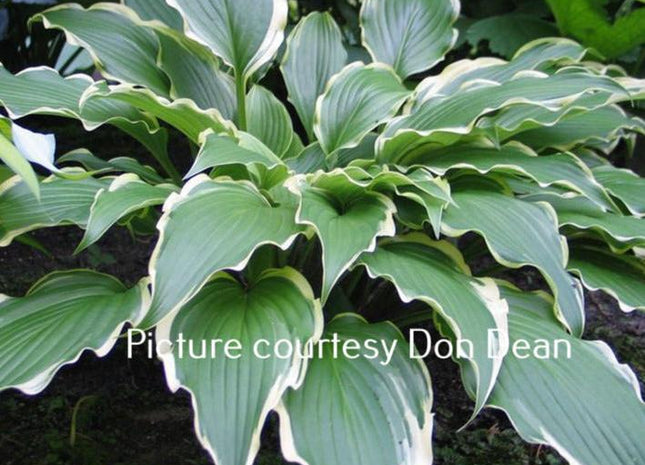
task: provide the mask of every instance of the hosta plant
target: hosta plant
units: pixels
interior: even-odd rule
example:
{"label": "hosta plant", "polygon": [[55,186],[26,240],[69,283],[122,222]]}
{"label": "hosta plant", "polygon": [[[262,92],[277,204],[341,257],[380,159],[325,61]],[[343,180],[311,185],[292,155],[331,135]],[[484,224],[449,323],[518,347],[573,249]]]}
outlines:
{"label": "hosta plant", "polygon": [[[193,398],[196,435],[218,465],[252,464],[259,448],[261,430],[271,410],[279,413],[281,450],[287,460],[310,465],[424,465],[432,463],[432,385],[425,364],[411,353],[401,330],[431,324],[448,340],[471,340],[473,352],[457,358],[465,389],[474,401],[473,418],[484,408],[502,409],[525,441],[551,445],[571,464],[634,465],[645,463],[645,411],[636,377],[603,342],[582,340],[585,327],[583,288],[608,292],[625,312],[644,308],[645,182],[630,171],[613,167],[605,160],[617,146],[628,152],[645,122],[629,115],[629,105],[645,96],[645,82],[591,60],[582,46],[566,39],[546,39],[527,44],[509,61],[491,58],[458,61],[434,71],[458,38],[453,27],[460,11],[457,0],[363,0],[359,15],[366,60],[350,62],[340,29],[328,13],[311,12],[286,34],[287,0],[130,0],[84,8],[71,4],[55,7],[31,19],[64,32],[69,42],[87,49],[104,80],[82,75],[64,77],[44,66],[12,74],[0,68],[0,101],[9,117],[0,120],[2,158],[18,175],[7,174],[0,190],[0,244],[4,246],[34,229],[73,224],[85,231],[77,250],[85,249],[118,223],[142,234],[142,220],[156,221],[157,238],[147,277],[131,290],[112,277],[89,270],[61,270],[42,279],[23,297],[7,297],[0,304],[0,386],[34,394],[44,389],[61,366],[75,361],[86,348],[105,355],[128,322],[136,329],[134,339],[154,328],[158,341],[238,341],[241,348],[218,346],[217,356],[183,356],[178,343],[158,347],[171,390],[186,389]],[[18,126],[14,121],[34,113],[79,119],[88,131],[110,123],[140,141],[157,161],[157,169],[130,157],[100,159],[83,149],[55,158],[54,139]],[[523,341],[568,341],[572,357],[547,360],[533,352],[522,358],[506,350]],[[505,270],[528,266],[540,271],[545,290],[527,293],[500,278]],[[254,357],[248,349],[263,338],[268,347],[286,340],[310,352]],[[189,140],[194,155],[168,152],[169,126]],[[357,342],[359,357],[337,356],[332,340]],[[467,264],[490,257],[500,265],[474,275]],[[372,356],[368,341],[396,347],[389,355]],[[280,72],[288,94],[262,85]],[[47,178],[37,176],[26,160],[52,172]]]}

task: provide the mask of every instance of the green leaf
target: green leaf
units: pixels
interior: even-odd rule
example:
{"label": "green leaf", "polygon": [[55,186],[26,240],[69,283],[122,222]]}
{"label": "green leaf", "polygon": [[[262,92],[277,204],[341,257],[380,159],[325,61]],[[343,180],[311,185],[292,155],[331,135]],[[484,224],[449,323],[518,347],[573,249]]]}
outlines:
{"label": "green leaf", "polygon": [[186,135],[192,141],[198,144],[200,134],[207,129],[211,129],[217,132],[229,132],[235,129],[233,124],[222,117],[218,110],[214,109],[201,110],[192,100],[184,99],[175,100],[171,102],[154,94],[147,89],[140,88],[127,84],[123,84],[115,86],[108,86],[104,83],[97,83],[83,95],[83,107],[98,102],[125,103],[149,113],[173,126]]}
{"label": "green leaf", "polygon": [[565,35],[569,35],[581,42],[586,46],[594,48],[610,59],[616,58],[645,43],[645,29],[642,25],[645,21],[645,10],[639,8],[626,15],[619,18],[612,24],[608,19],[604,6],[606,2],[595,0],[570,0],[565,2],[556,0],[546,0],[554,14],[560,31]]}
{"label": "green leaf", "polygon": [[[93,83],[92,79],[82,74],[64,78],[51,68],[42,67],[30,68],[15,75],[10,74],[5,68],[0,65],[0,102],[6,109],[11,118],[15,119],[32,114],[54,115],[79,119],[85,128],[90,131],[95,129],[106,123],[112,124],[142,143],[171,174],[173,169],[168,160],[167,147],[167,131],[159,126],[156,120],[144,114],[128,104],[114,100],[96,99],[81,106],[81,99],[84,93]],[[56,89],[55,93],[50,89]]]}
{"label": "green leaf", "polygon": [[468,42],[476,47],[483,41],[487,41],[490,51],[503,57],[510,58],[525,44],[533,40],[545,37],[558,36],[558,31],[554,24],[533,15],[516,13],[489,17],[477,21],[469,27],[466,34]]}
{"label": "green leaf", "polygon": [[247,113],[247,131],[261,141],[274,153],[280,158],[284,157],[290,147],[294,137],[298,137],[294,132],[291,120],[289,113],[282,102],[275,97],[272,92],[259,85],[254,85],[251,89],[247,97],[246,103]]}
{"label": "green leaf", "polygon": [[[36,198],[40,198],[40,193],[38,179],[30,164],[11,142],[8,138],[3,135],[0,130],[0,160],[4,163],[25,182],[28,188]],[[3,124],[4,119],[0,119],[0,124]]]}
{"label": "green leaf", "polygon": [[608,165],[594,168],[592,171],[594,176],[609,192],[623,203],[633,215],[641,217],[645,216],[645,197],[643,194],[645,191],[645,180],[630,170],[620,169]]}
{"label": "green leaf", "polygon": [[459,3],[451,0],[413,0],[392,2],[388,0],[364,0],[361,10],[360,22],[363,34],[363,41],[374,61],[389,64],[402,79],[429,69],[442,60],[457,40],[457,31],[453,26],[459,15]]}
{"label": "green leaf", "polygon": [[560,226],[569,226],[576,230],[596,232],[610,243],[614,240],[630,246],[645,246],[645,219],[628,216],[604,211],[582,196],[572,197],[564,197],[553,193],[530,194],[522,198],[529,201],[547,202],[552,205],[555,210]]}
{"label": "green leaf", "polygon": [[177,30],[181,30],[183,26],[183,20],[176,10],[167,5],[165,1],[133,0],[123,0],[120,2],[135,11],[140,18],[147,21],[156,20],[160,21],[170,27]]}
{"label": "green leaf", "polygon": [[207,46],[227,64],[233,68],[236,74],[246,80],[263,65],[272,59],[283,41],[288,12],[287,0],[206,0],[199,2],[188,0],[167,0],[168,4],[178,10],[185,22],[186,34],[191,38]]}
{"label": "green leaf", "polygon": [[199,152],[193,165],[184,178],[189,178],[209,168],[227,165],[236,164],[248,165],[257,163],[270,167],[281,165],[282,161],[267,148],[262,149],[258,149],[260,141],[253,141],[252,136],[242,133],[238,133],[239,139],[227,134],[217,134],[209,130],[201,135],[202,143]]}
{"label": "green leaf", "polygon": [[58,160],[59,164],[74,163],[80,164],[85,170],[103,174],[116,172],[121,173],[134,173],[143,180],[151,184],[161,184],[167,182],[153,168],[147,165],[143,165],[133,158],[127,157],[117,157],[106,161],[97,157],[86,149],[78,149],[62,155]]}
{"label": "green leaf", "polygon": [[380,159],[399,157],[433,144],[448,145],[471,133],[480,117],[492,112],[520,102],[540,106],[547,106],[554,110],[567,106],[580,95],[600,91],[626,94],[625,90],[613,79],[577,69],[562,71],[554,75],[533,72],[522,73],[513,79],[500,83],[492,81],[478,81],[454,95],[448,95],[427,93],[425,99],[415,107],[410,114],[392,119],[386,127],[377,144]]}
{"label": "green leaf", "polygon": [[198,345],[213,340],[238,341],[240,349],[227,355],[223,352],[213,357],[209,355],[202,359],[179,355],[177,348],[162,355],[168,384],[172,392],[182,388],[192,393],[195,412],[195,426],[198,438],[218,465],[251,464],[259,450],[261,429],[270,411],[277,405],[286,388],[300,386],[308,361],[296,353],[283,359],[270,352],[279,340],[286,340],[295,347],[305,347],[319,338],[323,328],[322,312],[306,280],[293,269],[266,270],[248,289],[226,273],[219,274],[185,305],[175,317],[160,324],[156,332],[156,339],[175,341],[180,335],[195,346],[195,353],[199,353]]}
{"label": "green leaf", "polygon": [[[627,366],[619,364],[611,350],[605,343],[584,341],[566,334],[552,316],[550,300],[543,295],[524,293],[506,286],[501,286],[502,294],[509,303],[509,330],[512,346],[520,341],[526,341],[535,348],[541,339],[551,350],[550,357],[544,358],[545,350],[535,353],[518,352],[522,358],[507,354],[489,404],[505,411],[516,429],[526,441],[551,445],[570,463],[589,465],[621,465],[642,463],[645,459],[641,432],[645,429],[645,408],[640,397],[638,382],[634,374]],[[571,358],[567,358],[565,343],[569,343]],[[555,357],[554,347],[560,347],[559,357]]]}
{"label": "green leaf", "polygon": [[220,69],[221,64],[208,48],[196,42],[189,39],[181,33],[169,28],[156,26],[155,28],[160,44],[159,66],[166,74],[171,82],[170,95],[175,99],[186,98],[194,101],[197,106],[204,110],[214,108],[226,119],[233,120],[237,112],[235,92],[235,84],[233,78]]}
{"label": "green leaf", "polygon": [[167,197],[176,190],[175,186],[164,184],[153,186],[142,181],[134,173],[128,173],[115,178],[108,188],[99,190],[91,207],[85,233],[76,250],[76,254],[100,239],[110,227],[123,217],[146,207],[159,205],[163,204]]}
{"label": "green leaf", "polygon": [[640,258],[629,255],[619,255],[602,248],[589,246],[572,247],[568,268],[573,273],[579,276],[585,287],[591,290],[603,290],[617,299],[622,310],[628,312],[638,309],[645,310],[645,266]]}
{"label": "green leaf", "polygon": [[362,252],[373,251],[376,246],[376,238],[384,236],[393,236],[396,232],[393,216],[396,209],[392,201],[383,194],[367,191],[342,171],[322,174],[309,179],[292,178],[291,188],[301,198],[296,220],[299,224],[312,225],[322,245],[323,271],[321,302],[325,303],[332,289],[341,276],[354,262]]}
{"label": "green leaf", "polygon": [[561,65],[578,63],[586,54],[585,48],[573,41],[561,38],[548,38],[534,41],[521,48],[509,62],[497,58],[483,57],[472,60],[460,60],[448,65],[440,74],[426,78],[418,86],[416,90],[415,106],[433,97],[453,95],[459,91],[466,83],[476,80],[494,81],[501,84],[514,78],[522,71],[552,71],[556,65]]}
{"label": "green leaf", "polygon": [[[153,292],[151,308],[141,326],[148,327],[155,325],[167,315],[173,313],[198,292],[212,274],[225,269],[243,269],[254,250],[263,244],[274,244],[282,248],[289,246],[302,229],[295,224],[295,199],[290,196],[284,198],[281,204],[273,205],[250,183],[229,181],[214,181],[204,176],[197,176],[187,183],[181,194],[171,195],[164,206],[164,214],[158,224],[160,238],[150,262],[150,274],[152,278]],[[188,223],[192,228],[185,228]]]}
{"label": "green leaf", "polygon": [[[554,125],[527,130],[513,136],[514,139],[532,147],[539,151],[549,148],[553,148],[565,151],[582,144],[591,145],[595,143],[604,144],[626,135],[630,132],[635,131],[645,134],[645,121],[636,117],[631,117],[617,105],[613,105],[587,112],[577,113],[561,119]],[[613,150],[614,144],[612,144],[609,151]]]}
{"label": "green leaf", "polygon": [[451,193],[454,204],[445,209],[442,233],[452,237],[458,237],[468,232],[476,232],[484,238],[490,251],[498,262],[510,268],[518,268],[527,265],[535,266],[543,275],[556,297],[555,312],[558,319],[575,335],[579,336],[583,333],[585,319],[583,294],[579,282],[569,275],[565,268],[568,256],[567,241],[559,235],[556,214],[547,204],[533,204],[495,192],[477,189]]}
{"label": "green leaf", "polygon": [[364,254],[361,258],[361,263],[366,266],[371,277],[384,277],[395,285],[401,298],[405,302],[416,300],[426,303],[439,313],[458,337],[472,341],[473,347],[472,358],[459,358],[466,390],[477,400],[473,417],[484,407],[496,380],[502,362],[501,358],[489,357],[489,331],[497,331],[497,341],[501,350],[508,346],[508,338],[506,324],[507,305],[500,297],[496,286],[492,280],[473,278],[459,251],[446,242],[435,242],[420,234],[414,234],[397,239],[383,241],[372,254]]}
{"label": "green leaf", "polygon": [[554,185],[564,186],[584,195],[606,210],[612,210],[616,208],[601,185],[597,182],[589,169],[575,155],[564,153],[545,156],[538,156],[531,150],[523,145],[512,142],[496,149],[491,143],[450,146],[440,150],[419,153],[398,162],[406,166],[422,165],[432,172],[442,176],[455,169],[475,170],[483,174],[498,172],[525,176],[533,180],[543,187]]}
{"label": "green leaf", "polygon": [[[407,465],[432,463],[431,437],[432,433],[432,398],[430,378],[423,362],[409,359],[409,346],[399,331],[390,323],[370,324],[357,315],[344,313],[330,322],[321,341],[314,349],[314,353],[323,355],[311,360],[303,385],[298,390],[288,390],[278,408],[282,451],[286,460],[308,465]],[[341,356],[334,356],[332,345],[321,342],[335,337],[342,344],[352,340],[357,341],[362,348],[351,352],[359,357],[354,360]],[[379,347],[383,344],[396,344],[390,363],[386,365],[383,354],[377,358],[364,346],[370,340]]]}
{"label": "green leaf", "polygon": [[146,280],[142,280],[138,286],[129,290],[115,278],[88,270],[52,273],[38,282],[21,298],[6,298],[0,302],[0,390],[14,387],[28,394],[36,394],[43,390],[62,366],[76,361],[86,349],[92,350],[100,357],[105,356],[114,345],[124,324],[128,322],[136,324],[146,310],[149,299]]}
{"label": "green leaf", "polygon": [[68,43],[84,48],[91,54],[96,65],[106,78],[147,87],[159,95],[167,97],[169,88],[167,76],[157,66],[156,61],[159,50],[159,44],[154,32],[140,25],[140,20],[130,9],[114,4],[98,4],[86,9],[76,4],[62,4],[32,17],[31,21],[42,21],[45,27],[59,29],[65,32]]}
{"label": "green leaf", "polygon": [[322,148],[318,142],[314,142],[305,148],[297,157],[287,160],[288,166],[295,172],[300,174],[313,173],[319,170],[324,170],[326,167],[326,155]]}
{"label": "green leaf", "polygon": [[289,35],[281,69],[289,94],[289,99],[295,107],[307,133],[309,140],[313,141],[315,137],[313,129],[316,101],[318,97],[324,93],[327,84],[332,76],[339,72],[345,65],[347,61],[347,53],[342,43],[343,37],[338,25],[329,13],[313,12],[301,20]]}
{"label": "green leaf", "polygon": [[317,101],[314,123],[314,130],[323,149],[328,155],[339,149],[354,147],[373,129],[396,114],[400,106],[409,94],[398,77],[390,68],[380,64],[365,65],[357,62],[347,66],[330,80],[327,90]]}
{"label": "green leaf", "polygon": [[108,179],[99,180],[89,177],[81,179],[68,179],[52,176],[40,182],[40,201],[35,201],[33,195],[28,186],[17,177],[11,178],[3,183],[0,187],[0,217],[3,221],[0,225],[0,247],[9,245],[14,238],[26,232],[41,228],[50,227],[66,224],[74,224],[80,227],[85,227],[89,216],[90,208],[98,191],[108,185]]}

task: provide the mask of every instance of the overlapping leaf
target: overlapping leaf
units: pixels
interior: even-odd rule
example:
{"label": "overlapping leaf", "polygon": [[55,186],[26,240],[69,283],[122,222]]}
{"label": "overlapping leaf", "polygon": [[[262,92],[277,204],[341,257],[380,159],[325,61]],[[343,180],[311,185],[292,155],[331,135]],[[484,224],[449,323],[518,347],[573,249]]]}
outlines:
{"label": "overlapping leaf", "polygon": [[[369,324],[356,314],[342,314],[329,323],[318,347],[314,348],[315,357],[310,363],[303,385],[296,390],[288,390],[279,408],[282,452],[287,460],[307,465],[389,465],[393,464],[410,465],[431,463],[432,407],[431,382],[425,366],[420,360],[410,360],[407,342],[396,328],[389,323]],[[335,355],[331,345],[322,343],[334,337],[341,342],[352,340],[361,345],[361,349],[353,352],[352,359]],[[363,345],[370,338],[377,344],[397,344],[388,365],[382,354],[375,358]]]}
{"label": "overlapping leaf", "polygon": [[[265,271],[257,280],[246,287],[227,274],[219,274],[185,305],[175,317],[159,325],[156,332],[157,340],[176,341],[180,335],[197,347],[204,343],[211,348],[211,340],[239,341],[239,350],[226,353],[223,345],[216,356],[205,352],[203,358],[189,357],[186,348],[174,347],[162,356],[169,386],[174,391],[182,388],[192,393],[197,436],[218,465],[252,464],[260,446],[260,434],[269,411],[276,406],[287,388],[300,386],[308,360],[302,356],[308,343],[317,340],[322,332],[323,322],[321,309],[305,279],[293,269]],[[272,353],[272,348],[281,340],[286,340],[298,349],[283,359]]]}
{"label": "overlapping leaf", "polygon": [[36,394],[44,389],[62,365],[75,362],[86,349],[91,349],[99,356],[105,356],[114,345],[125,322],[137,323],[146,311],[149,298],[146,280],[129,290],[115,278],[88,270],[52,273],[34,285],[23,298],[5,298],[0,303],[0,390],[15,387],[28,394]]}

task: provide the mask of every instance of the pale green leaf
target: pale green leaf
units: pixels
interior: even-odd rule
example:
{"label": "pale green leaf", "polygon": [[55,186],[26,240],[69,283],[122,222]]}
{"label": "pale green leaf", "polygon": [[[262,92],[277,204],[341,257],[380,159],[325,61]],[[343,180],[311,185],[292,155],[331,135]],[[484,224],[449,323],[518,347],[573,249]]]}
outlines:
{"label": "pale green leaf", "polygon": [[330,78],[345,66],[347,59],[347,54],[342,43],[343,37],[338,25],[329,13],[313,12],[299,22],[290,34],[287,40],[287,47],[281,69],[289,94],[289,99],[295,107],[311,142],[315,136],[313,130],[315,107],[318,96],[322,95]]}
{"label": "pale green leaf", "polygon": [[253,136],[239,134],[240,138],[236,138],[227,134],[217,134],[211,131],[208,131],[201,135],[202,143],[199,152],[192,167],[186,175],[185,178],[191,177],[209,168],[227,165],[236,164],[247,165],[257,163],[272,167],[282,164],[282,161],[267,148],[258,150],[258,140],[254,145],[249,137]]}
{"label": "pale green leaf", "polygon": [[502,351],[508,344],[506,321],[507,305],[500,297],[498,289],[492,280],[473,278],[457,249],[445,242],[434,242],[419,233],[397,239],[383,241],[372,254],[364,254],[360,259],[372,277],[384,277],[395,285],[403,302],[419,300],[434,308],[448,324],[455,335],[473,342],[472,358],[464,357],[460,359],[465,386],[476,401],[473,417],[483,408],[493,388],[502,362],[501,358],[489,356],[489,331],[497,331],[495,340]]}
{"label": "pale green leaf", "polygon": [[134,10],[141,19],[148,21],[157,20],[176,30],[181,30],[183,26],[183,20],[176,10],[167,5],[165,1],[135,0],[121,0],[121,3]]}
{"label": "pale green leaf", "polygon": [[331,79],[325,94],[318,98],[314,123],[314,130],[319,141],[326,153],[330,154],[339,149],[354,147],[374,128],[396,114],[400,106],[409,94],[400,80],[389,67],[379,64],[365,65],[357,62],[349,65]]}
{"label": "pale green leaf", "polygon": [[426,100],[416,106],[410,114],[394,118],[386,127],[377,144],[377,149],[380,158],[401,157],[415,150],[434,144],[447,145],[472,132],[478,119],[487,114],[514,104],[523,103],[548,107],[554,110],[567,106],[582,94],[600,91],[627,94],[616,81],[604,76],[598,76],[586,71],[576,70],[570,70],[553,75],[534,72],[523,73],[513,79],[500,83],[492,81],[478,81],[454,95],[444,95],[428,96]]}
{"label": "pale green leaf", "polygon": [[6,298],[0,302],[0,390],[13,387],[29,394],[36,394],[43,390],[62,366],[76,361],[86,349],[92,350],[100,357],[105,356],[116,342],[122,327],[126,322],[137,323],[146,311],[149,298],[146,280],[129,290],[115,278],[88,270],[52,273],[35,284],[23,298]]}
{"label": "pale green leaf", "polygon": [[107,230],[120,219],[129,214],[149,206],[161,205],[171,193],[176,190],[175,186],[164,184],[153,186],[142,181],[135,174],[129,173],[115,178],[109,186],[98,191],[91,207],[85,233],[76,250],[77,253],[83,250],[100,239]]}
{"label": "pale green leaf", "polygon": [[609,165],[596,167],[592,170],[594,177],[614,196],[624,203],[625,205],[633,215],[642,217],[645,216],[645,180],[633,172],[625,169],[619,169]]}
{"label": "pale green leaf", "polygon": [[164,214],[158,224],[161,237],[153,253],[150,263],[153,291],[151,308],[142,325],[149,328],[178,309],[200,289],[214,273],[226,269],[243,269],[254,250],[263,244],[274,244],[286,249],[302,230],[295,222],[296,205],[287,198],[278,205],[272,205],[251,183],[228,181],[214,181],[204,176],[197,176],[188,182],[180,194],[171,195],[164,205]]}
{"label": "pale green leaf", "polygon": [[290,115],[283,103],[274,96],[272,92],[259,85],[254,85],[251,89],[247,97],[246,103],[247,113],[247,131],[266,145],[275,154],[280,158],[284,156],[290,147],[294,137],[299,137],[294,132]]}
{"label": "pale green leaf", "polygon": [[542,273],[556,297],[555,312],[558,319],[574,334],[579,336],[583,333],[585,319],[583,294],[580,283],[568,274],[565,268],[568,256],[567,241],[559,234],[556,214],[547,204],[532,204],[503,194],[485,190],[473,189],[452,193],[454,205],[450,205],[445,211],[442,232],[452,237],[458,237],[470,231],[476,232],[484,238],[490,251],[498,262],[510,268],[517,268],[527,265],[535,266]]}
{"label": "pale green leaf", "polygon": [[[266,270],[257,280],[246,287],[227,274],[219,274],[185,305],[175,317],[159,325],[156,332],[156,339],[175,341],[180,335],[197,349],[202,342],[218,339],[225,341],[239,341],[240,350],[231,350],[229,356],[222,352],[213,357],[209,355],[202,359],[187,356],[185,345],[183,357],[176,348],[162,355],[168,384],[171,390],[185,389],[191,393],[195,412],[197,437],[218,465],[252,464],[260,446],[260,433],[270,410],[276,407],[286,388],[300,386],[307,363],[300,350],[291,356],[279,358],[270,351],[279,340],[287,340],[296,347],[303,347],[319,338],[322,332],[323,320],[321,309],[305,279],[293,269]],[[227,350],[220,346],[219,351]]]}
{"label": "pale green leaf", "polygon": [[621,309],[627,312],[637,309],[645,310],[645,266],[642,260],[634,256],[625,254],[621,255],[613,253],[608,250],[591,246],[572,247],[568,268],[572,272],[580,277],[582,282],[590,290],[603,290],[618,300]]}
{"label": "pale green leaf", "polygon": [[[502,294],[509,304],[509,331],[511,344],[527,344],[534,349],[542,346],[542,350],[529,352],[525,350],[519,351],[520,358],[510,353],[505,358],[490,404],[505,411],[518,432],[528,442],[552,445],[570,464],[591,465],[636,465],[645,461],[642,433],[645,428],[645,407],[641,401],[637,378],[627,366],[619,364],[611,350],[605,343],[580,340],[567,334],[553,317],[551,310],[552,303],[544,295],[524,293],[501,285]],[[570,348],[570,359],[567,353],[567,343]],[[559,348],[558,357],[555,356],[555,348]]]}
{"label": "pale green leaf", "polygon": [[89,177],[81,179],[67,179],[53,176],[44,180],[40,184],[40,201],[36,201],[27,185],[17,177],[11,178],[4,182],[0,187],[0,246],[8,246],[15,237],[32,230],[66,224],[73,224],[83,228],[87,223],[91,206],[98,191],[108,185],[108,179],[99,180]]}
{"label": "pale green leaf", "polygon": [[360,19],[363,35],[363,42],[376,62],[381,62],[390,65],[402,79],[429,69],[442,60],[457,40],[457,31],[453,26],[459,15],[459,2],[452,0],[412,0],[402,1],[376,0],[364,0],[362,5]]}
{"label": "pale green leaf", "polygon": [[557,185],[566,187],[583,194],[608,211],[616,208],[601,185],[595,180],[591,172],[578,158],[571,154],[563,153],[545,156],[538,156],[527,147],[514,143],[510,143],[498,148],[488,144],[450,146],[439,150],[414,153],[397,163],[409,166],[420,164],[440,176],[457,169],[475,170],[483,174],[498,172],[525,176],[535,181],[541,186]]}
{"label": "pale green leaf", "polygon": [[68,43],[82,47],[92,55],[96,65],[107,78],[147,87],[159,95],[164,96],[168,95],[169,85],[167,77],[155,62],[159,51],[159,44],[154,32],[139,23],[139,19],[131,10],[120,5],[110,4],[98,4],[86,9],[76,4],[64,4],[52,8],[33,17],[31,21],[42,21],[45,27],[59,29],[65,32]]}
{"label": "pale green leaf", "polygon": [[322,246],[323,272],[321,299],[324,304],[333,287],[345,271],[349,268],[362,252],[375,250],[377,237],[393,236],[396,231],[393,215],[396,209],[391,200],[381,193],[367,191],[341,171],[318,175],[312,179],[292,178],[290,187],[300,196],[300,204],[296,218],[297,223],[310,225],[314,228]]}
{"label": "pale green leaf", "polygon": [[[430,379],[425,366],[420,360],[410,360],[408,345],[399,331],[389,323],[369,324],[356,314],[342,314],[328,324],[323,338],[313,351],[322,355],[311,360],[303,385],[298,390],[288,390],[279,407],[282,452],[287,460],[306,465],[405,465],[428,464],[432,462],[431,438],[432,434],[432,396]],[[351,353],[358,355],[357,359],[335,356],[331,345],[321,342],[336,337],[342,343],[352,340],[357,341],[361,348]],[[396,344],[389,364],[385,365],[385,356],[375,357],[364,345],[370,338],[379,346]]]}
{"label": "pale green leaf", "polygon": [[235,70],[236,74],[246,80],[263,65],[272,59],[283,41],[288,14],[287,0],[205,0],[198,2],[190,0],[167,0],[168,4],[178,10],[184,20],[186,33],[189,37],[207,46]]}
{"label": "pale green leaf", "polygon": [[188,38],[181,33],[171,29],[159,26],[155,27],[160,44],[159,66],[166,74],[170,81],[170,94],[174,99],[185,98],[192,100],[202,110],[215,109],[226,119],[233,120],[237,112],[235,92],[235,84],[232,77],[221,70],[219,60],[212,54],[208,48]]}

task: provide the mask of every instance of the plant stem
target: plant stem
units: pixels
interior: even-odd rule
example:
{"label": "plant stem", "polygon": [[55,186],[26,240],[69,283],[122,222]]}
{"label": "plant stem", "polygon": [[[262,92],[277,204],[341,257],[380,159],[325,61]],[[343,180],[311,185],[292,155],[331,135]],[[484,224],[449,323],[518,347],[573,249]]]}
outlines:
{"label": "plant stem", "polygon": [[246,131],[247,126],[246,115],[246,80],[242,73],[236,71],[235,75],[235,79],[237,99],[238,123],[239,130]]}

